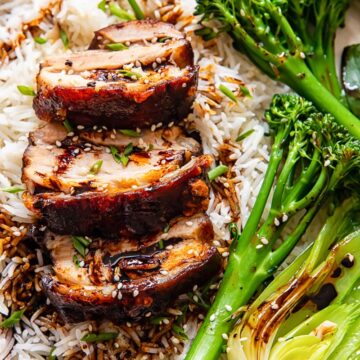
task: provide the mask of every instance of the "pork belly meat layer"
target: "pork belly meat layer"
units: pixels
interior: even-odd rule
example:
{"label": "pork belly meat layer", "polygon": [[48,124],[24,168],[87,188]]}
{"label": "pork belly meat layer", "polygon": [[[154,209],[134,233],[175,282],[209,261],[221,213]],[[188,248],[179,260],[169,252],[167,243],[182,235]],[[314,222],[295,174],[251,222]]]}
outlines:
{"label": "pork belly meat layer", "polygon": [[[197,141],[187,135],[178,127],[157,130],[156,132],[144,131],[140,137],[129,137],[118,132],[108,131],[99,132],[95,131],[69,135],[60,123],[50,123],[30,134],[29,145],[24,154],[22,179],[28,190],[23,196],[25,205],[47,224],[50,229],[61,234],[68,233],[87,235],[94,234],[113,236],[130,233],[139,235],[160,230],[174,217],[182,214],[188,216],[207,209],[209,190],[205,178],[206,172],[213,160],[207,155],[198,156],[201,148]],[[124,156],[129,147],[131,152]]]}
{"label": "pork belly meat layer", "polygon": [[[190,44],[181,33],[174,29],[172,25],[154,21],[145,20],[125,23],[99,30],[91,46],[91,50],[48,58],[41,65],[37,78],[38,90],[33,104],[36,114],[40,119],[48,121],[70,119],[75,125],[103,125],[116,128],[144,128],[156,124],[182,120],[188,114],[196,92],[198,68],[193,64],[193,52]],[[120,46],[122,50],[115,51],[109,50],[109,46]],[[157,41],[146,41],[147,37]],[[163,36],[158,38],[156,34]]]}
{"label": "pork belly meat layer", "polygon": [[[203,284],[216,274],[220,266],[220,257],[215,247],[211,246],[213,231],[209,218],[203,214],[198,214],[193,217],[176,219],[172,224],[168,233],[160,233],[154,236],[147,236],[142,242],[132,239],[111,240],[93,239],[84,260],[74,249],[72,237],[67,235],[56,235],[46,231],[43,241],[51,256],[54,272],[43,276],[42,283],[46,295],[67,321],[82,321],[88,319],[98,319],[109,318],[114,321],[137,320],[149,313],[156,314],[164,310],[171,300],[180,294],[189,290],[196,284]],[[82,259],[80,267],[74,263],[74,258]]]}

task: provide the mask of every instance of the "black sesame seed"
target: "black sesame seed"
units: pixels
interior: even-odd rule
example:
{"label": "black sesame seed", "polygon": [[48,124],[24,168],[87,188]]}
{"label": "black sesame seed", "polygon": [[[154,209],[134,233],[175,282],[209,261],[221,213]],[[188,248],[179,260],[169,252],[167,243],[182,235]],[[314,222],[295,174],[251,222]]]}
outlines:
{"label": "black sesame seed", "polygon": [[70,60],[66,60],[65,63],[66,66],[70,66],[70,68],[73,64],[74,63]]}

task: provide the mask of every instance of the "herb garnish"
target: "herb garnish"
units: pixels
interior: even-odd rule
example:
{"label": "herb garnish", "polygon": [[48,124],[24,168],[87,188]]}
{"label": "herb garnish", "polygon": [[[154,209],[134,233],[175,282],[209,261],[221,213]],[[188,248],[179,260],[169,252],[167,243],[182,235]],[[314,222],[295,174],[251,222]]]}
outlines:
{"label": "herb garnish", "polygon": [[84,237],[78,236],[72,236],[72,238],[73,246],[76,250],[83,258],[85,257],[87,248],[91,241]]}
{"label": "herb garnish", "polygon": [[109,3],[109,9],[111,14],[121,19],[126,20],[135,20],[135,17],[131,14],[121,8],[116,4],[115,3],[111,3],[110,5]]}
{"label": "herb garnish", "polygon": [[67,131],[68,132],[73,132],[74,129],[71,123],[67,118],[63,123],[63,125]]}
{"label": "herb garnish", "polygon": [[252,96],[248,88],[245,86],[240,85],[239,87],[242,94],[247,97],[252,98]]}
{"label": "herb garnish", "polygon": [[136,131],[128,129],[121,129],[117,131],[126,136],[133,137],[140,137],[141,135],[141,133],[139,133]]}
{"label": "herb garnish", "polygon": [[103,0],[99,2],[97,6],[98,8],[99,9],[103,11],[104,12],[106,12],[106,0]]}
{"label": "herb garnish", "polygon": [[122,69],[117,71],[119,74],[124,76],[125,77],[133,79],[134,76],[137,79],[139,79],[143,76],[137,72],[125,70],[126,69]]}
{"label": "herb garnish", "polygon": [[239,142],[243,140],[249,136],[256,130],[252,129],[251,129],[247,131],[241,134],[240,133],[236,139],[237,142]]}
{"label": "herb garnish", "polygon": [[18,85],[17,88],[21,94],[28,96],[35,96],[36,94],[32,87],[23,85]]}
{"label": "herb garnish", "polygon": [[106,341],[114,339],[118,336],[118,333],[116,332],[101,332],[99,333],[89,333],[81,338],[81,341],[90,342],[99,342]]}
{"label": "herb garnish", "polygon": [[72,259],[73,261],[73,262],[78,269],[80,266],[80,261],[76,254],[75,254]]}
{"label": "herb garnish", "polygon": [[130,143],[125,147],[124,152],[120,154],[117,148],[113,146],[110,146],[110,150],[112,155],[114,159],[117,163],[121,163],[126,167],[129,161],[129,156],[133,151],[133,145],[134,144]]}
{"label": "herb garnish", "polygon": [[94,175],[98,174],[102,166],[103,162],[103,160],[99,160],[95,162],[91,167],[89,171],[89,173]]}
{"label": "herb garnish", "polygon": [[222,84],[219,86],[219,90],[226,96],[234,102],[237,103],[238,101],[236,97],[232,91],[227,87],[225,85]]}
{"label": "herb garnish", "polygon": [[69,39],[67,34],[62,28],[60,31],[60,38],[63,44],[65,49],[68,49],[69,45]]}
{"label": "herb garnish", "polygon": [[186,333],[182,327],[174,323],[172,326],[172,331],[176,334],[181,338],[185,340],[188,340],[188,337]]}
{"label": "herb garnish", "polygon": [[10,328],[14,326],[15,324],[19,322],[25,311],[25,309],[20,309],[22,310],[14,311],[11,315],[11,316],[0,323],[0,328]]}
{"label": "herb garnish", "polygon": [[125,45],[121,43],[108,43],[110,44],[106,44],[106,48],[113,51],[120,51],[128,49],[128,46]]}
{"label": "herb garnish", "polygon": [[141,20],[145,19],[145,18],[144,14],[136,1],[137,0],[128,0],[128,1],[134,12],[137,20]]}
{"label": "herb garnish", "polygon": [[34,41],[39,44],[42,45],[46,43],[47,41],[47,39],[46,38],[38,37],[34,37]]}
{"label": "herb garnish", "polygon": [[8,193],[15,194],[21,192],[25,190],[23,187],[16,186],[12,186],[14,187],[4,188],[0,189],[0,191]]}
{"label": "herb garnish", "polygon": [[216,179],[218,177],[224,174],[228,171],[228,167],[224,165],[220,165],[215,168],[209,171],[208,173],[208,177],[210,181],[212,181]]}
{"label": "herb garnish", "polygon": [[161,248],[161,250],[164,249],[164,240],[162,239],[160,239],[158,245],[160,250]]}

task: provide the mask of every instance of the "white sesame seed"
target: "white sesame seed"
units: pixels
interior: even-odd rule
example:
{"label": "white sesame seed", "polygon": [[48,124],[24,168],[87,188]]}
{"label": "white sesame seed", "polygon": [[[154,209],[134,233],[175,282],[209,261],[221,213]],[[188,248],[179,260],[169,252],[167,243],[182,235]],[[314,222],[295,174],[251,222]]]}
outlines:
{"label": "white sesame seed", "polygon": [[53,148],[53,146],[51,145],[49,145],[45,148],[48,150],[52,150]]}
{"label": "white sesame seed", "polygon": [[79,130],[83,130],[85,127],[82,125],[78,125],[77,128]]}
{"label": "white sesame seed", "polygon": [[141,68],[141,62],[138,60],[135,61],[135,66],[139,68],[140,66]]}
{"label": "white sesame seed", "polygon": [[305,60],[306,56],[304,52],[300,52],[300,56],[303,60],[304,58]]}
{"label": "white sesame seed", "polygon": [[144,79],[144,83],[147,84],[149,83],[149,79]]}
{"label": "white sesame seed", "polygon": [[354,261],[354,255],[350,253],[348,255],[347,253],[348,259],[351,263],[352,262]]}
{"label": "white sesame seed", "polygon": [[165,325],[169,324],[169,321],[166,317],[164,320],[163,318],[163,322]]}
{"label": "white sesame seed", "polygon": [[85,148],[84,151],[87,152],[91,151],[91,148]]}
{"label": "white sesame seed", "polygon": [[263,246],[262,244],[258,244],[256,247],[256,249],[260,249],[264,247]]}
{"label": "white sesame seed", "polygon": [[156,61],[155,63],[154,61],[152,65],[153,69],[156,69],[157,65]]}
{"label": "white sesame seed", "polygon": [[156,126],[154,123],[151,127],[151,131],[154,132],[156,130]]}
{"label": "white sesame seed", "polygon": [[141,133],[141,129],[140,128],[136,128],[136,131],[137,133]]}
{"label": "white sesame seed", "polygon": [[223,332],[222,337],[224,340],[228,340],[228,336],[225,332],[224,334]]}
{"label": "white sesame seed", "polygon": [[275,218],[274,221],[274,223],[276,227],[280,226],[280,222],[279,219]]}
{"label": "white sesame seed", "polygon": [[169,274],[168,273],[168,271],[164,270],[160,270],[160,274],[165,275]]}
{"label": "white sesame seed", "polygon": [[262,237],[260,240],[262,244],[266,245],[270,243],[269,242],[265,237]]}
{"label": "white sesame seed", "polygon": [[161,64],[162,61],[160,57],[157,57],[156,60],[157,63],[160,64]]}
{"label": "white sesame seed", "polygon": [[226,252],[226,251],[222,253],[222,257],[228,257],[229,256],[229,252]]}
{"label": "white sesame seed", "polygon": [[108,148],[105,149],[106,153],[111,153],[111,150]]}
{"label": "white sesame seed", "polygon": [[331,164],[331,161],[328,159],[324,162],[324,166],[327,167]]}
{"label": "white sesame seed", "polygon": [[283,214],[282,218],[282,222],[286,222],[288,219],[288,215],[287,214]]}
{"label": "white sesame seed", "polygon": [[179,339],[175,338],[177,337],[172,337],[171,340],[174,344],[179,344],[180,343]]}
{"label": "white sesame seed", "polygon": [[85,265],[85,262],[83,260],[79,262],[79,266],[82,267],[86,266]]}
{"label": "white sesame seed", "polygon": [[163,125],[162,122],[160,122],[155,126],[158,128],[159,128]]}
{"label": "white sesame seed", "polygon": [[192,253],[193,255],[193,249],[191,249],[187,251],[187,254],[191,255]]}
{"label": "white sesame seed", "polygon": [[122,283],[118,283],[117,288],[120,290],[123,286],[123,284]]}
{"label": "white sesame seed", "polygon": [[74,132],[70,132],[66,135],[69,137],[70,137],[74,136]]}
{"label": "white sesame seed", "polygon": [[184,88],[188,85],[185,83],[183,83],[182,86]]}
{"label": "white sesame seed", "polygon": [[126,41],[125,44],[125,45],[129,47],[131,44],[131,42],[130,41]]}
{"label": "white sesame seed", "polygon": [[76,148],[73,152],[75,153],[73,154],[79,154],[80,150],[81,149]]}
{"label": "white sesame seed", "polygon": [[72,141],[76,142],[79,138],[78,136],[74,136],[72,139]]}
{"label": "white sesame seed", "polygon": [[153,37],[151,40],[151,43],[156,43],[158,41],[157,37]]}
{"label": "white sesame seed", "polygon": [[114,299],[117,295],[117,291],[115,290],[113,291],[112,292],[112,296]]}
{"label": "white sesame seed", "polygon": [[173,120],[172,122],[169,123],[168,126],[170,129],[174,124]]}
{"label": "white sesame seed", "polygon": [[119,301],[120,300],[122,299],[122,295],[121,291],[118,291],[117,297]]}
{"label": "white sesame seed", "polygon": [[138,187],[138,186],[134,184],[135,185],[130,186],[133,188],[131,189],[137,189]]}
{"label": "white sesame seed", "polygon": [[132,327],[131,323],[130,322],[126,322],[126,326],[130,328]]}
{"label": "white sesame seed", "polygon": [[186,225],[188,226],[192,226],[193,224],[193,222],[191,221],[186,221]]}
{"label": "white sesame seed", "polygon": [[240,11],[241,16],[244,17],[245,16],[245,12],[242,8]]}
{"label": "white sesame seed", "polygon": [[150,317],[152,313],[150,312],[149,312],[145,314],[145,317]]}
{"label": "white sesame seed", "polygon": [[279,305],[275,303],[271,304],[271,309],[276,310],[280,309],[279,308]]}
{"label": "white sesame seed", "polygon": [[166,246],[166,249],[169,250],[173,249],[173,245],[170,245]]}
{"label": "white sesame seed", "polygon": [[217,285],[216,284],[212,284],[211,286],[210,284],[210,289],[212,289],[212,290],[217,288]]}
{"label": "white sesame seed", "polygon": [[198,289],[198,285],[194,285],[193,287],[193,291],[196,291]]}
{"label": "white sesame seed", "polygon": [[136,288],[133,292],[133,297],[137,297],[139,294],[139,292]]}
{"label": "white sesame seed", "polygon": [[56,146],[59,147],[61,147],[61,143],[58,139],[56,142]]}
{"label": "white sesame seed", "polygon": [[210,320],[211,322],[215,321],[216,317],[215,313],[214,315],[213,313],[210,317]]}
{"label": "white sesame seed", "polygon": [[194,295],[193,298],[194,301],[197,302],[198,302],[199,299],[197,295]]}
{"label": "white sesame seed", "polygon": [[116,139],[116,135],[115,134],[111,134],[110,137],[112,139]]}
{"label": "white sesame seed", "polygon": [[119,275],[115,274],[117,275],[114,275],[114,280],[115,282],[119,282],[120,280],[120,279]]}
{"label": "white sesame seed", "polygon": [[238,340],[241,342],[247,341],[248,338],[247,337],[243,337]]}
{"label": "white sesame seed", "polygon": [[19,237],[17,236],[21,236],[21,232],[17,231],[13,232],[13,235]]}

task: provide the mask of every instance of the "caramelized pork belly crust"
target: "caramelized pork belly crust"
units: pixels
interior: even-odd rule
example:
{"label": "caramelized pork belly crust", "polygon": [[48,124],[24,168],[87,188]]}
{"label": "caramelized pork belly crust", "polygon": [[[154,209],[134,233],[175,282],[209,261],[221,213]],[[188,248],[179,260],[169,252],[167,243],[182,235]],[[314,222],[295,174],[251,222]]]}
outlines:
{"label": "caramelized pork belly crust", "polygon": [[[83,126],[102,125],[117,128],[144,128],[156,124],[182,120],[189,112],[196,93],[198,67],[193,65],[193,54],[191,46],[184,36],[170,25],[155,21],[144,20],[125,23],[99,30],[91,46],[92,50],[49,58],[42,63],[37,78],[38,90],[33,104],[36,114],[40,119],[48,121],[70,119],[74,124]],[[124,46],[124,50],[114,51],[108,50],[108,46]],[[157,41],[142,41],[143,37],[155,40]],[[140,36],[136,39],[136,28]],[[168,30],[168,36],[163,34]]]}
{"label": "caramelized pork belly crust", "polygon": [[[61,124],[51,123],[31,133],[29,137],[29,145],[24,154],[22,179],[28,190],[23,196],[25,205],[47,224],[50,229],[61,234],[68,233],[87,235],[94,234],[109,236],[116,236],[130,233],[139,235],[160,230],[166,226],[169,220],[178,215],[188,216],[207,209],[208,204],[209,188],[205,180],[207,169],[211,166],[212,158],[206,155],[198,156],[201,149],[200,144],[177,127],[143,132],[139,138],[131,137],[113,131],[97,132],[83,132],[69,136]],[[127,163],[123,164],[120,160],[131,142],[132,152],[126,156]],[[94,164],[102,165],[94,172]],[[109,152],[115,152],[115,156]]]}
{"label": "caramelized pork belly crust", "polygon": [[221,262],[219,254],[211,244],[213,237],[213,230],[209,218],[203,214],[198,214],[191,218],[181,218],[173,221],[168,233],[160,233],[154,236],[148,236],[140,242],[133,239],[110,240],[93,239],[89,246],[89,251],[78,267],[73,260],[74,256],[81,258],[74,248],[70,236],[46,232],[43,241],[51,256],[54,267],[54,275],[43,275],[42,284],[46,295],[67,321],[82,321],[88,319],[99,319],[108,318],[114,321],[137,320],[145,316],[154,315],[164,310],[171,300],[180,294],[189,290],[196,284],[202,285],[218,272]]}

